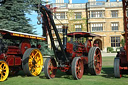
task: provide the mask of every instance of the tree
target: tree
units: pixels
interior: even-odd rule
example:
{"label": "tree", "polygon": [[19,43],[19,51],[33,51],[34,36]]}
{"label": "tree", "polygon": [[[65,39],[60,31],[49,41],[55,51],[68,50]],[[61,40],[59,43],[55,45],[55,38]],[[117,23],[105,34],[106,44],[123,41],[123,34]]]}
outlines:
{"label": "tree", "polygon": [[125,40],[123,38],[120,43],[122,46],[122,47],[125,46]]}
{"label": "tree", "polygon": [[[6,29],[19,32],[32,33],[33,33],[33,29],[34,29],[32,25],[30,24],[29,23],[30,19],[25,17],[26,12],[27,13],[31,13],[31,11],[38,11],[37,6],[38,4],[42,3],[41,0],[0,0],[0,29]],[[44,41],[43,44],[41,41],[42,50],[41,48],[43,55],[50,55],[51,53],[51,52],[48,48],[47,50],[47,45]],[[11,41],[5,41],[8,42],[13,42]],[[15,43],[18,43],[16,40]]]}
{"label": "tree", "polygon": [[22,32],[32,33],[33,28],[34,29],[32,25],[30,24],[29,23],[30,19],[25,17],[25,13],[29,13],[33,10],[37,10],[37,8],[33,6],[36,4],[40,3],[40,0],[0,0],[1,4],[0,2],[0,29],[6,29],[15,31]]}

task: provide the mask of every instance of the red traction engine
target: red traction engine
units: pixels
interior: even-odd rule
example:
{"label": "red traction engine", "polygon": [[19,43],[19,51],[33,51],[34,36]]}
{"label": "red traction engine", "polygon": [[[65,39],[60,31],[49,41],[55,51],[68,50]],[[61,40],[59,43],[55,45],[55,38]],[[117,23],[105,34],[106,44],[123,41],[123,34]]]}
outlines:
{"label": "red traction engine", "polygon": [[[38,47],[39,44],[34,44],[33,46],[30,42],[31,39],[35,39],[36,41],[41,40],[45,40],[47,39],[36,35],[35,35],[24,33],[12,31],[1,29],[0,28],[0,33],[2,37],[0,40],[0,81],[5,81],[7,78],[9,74],[13,76],[14,75],[20,71],[21,70],[23,70],[26,75],[36,76],[39,75],[42,70],[43,62],[43,58],[41,53],[39,49],[38,50],[39,45]],[[10,40],[10,41],[7,45],[8,40]]]}
{"label": "red traction engine", "polygon": [[128,0],[122,0],[123,8],[124,22],[124,27],[125,33],[121,34],[124,36],[125,42],[125,46],[120,48],[120,52],[118,52],[116,58],[114,60],[114,74],[116,78],[121,78],[123,74],[128,74],[128,16],[127,18],[126,13],[128,6]]}
{"label": "red traction engine", "polygon": [[[50,39],[52,48],[54,52],[54,56],[50,56],[52,57],[46,59],[44,66],[44,70],[45,76],[49,79],[54,78],[56,74],[57,69],[61,70],[63,72],[67,72],[65,73],[72,74],[74,78],[74,79],[79,80],[77,79],[81,79],[84,73],[85,72],[89,70],[90,74],[95,75],[96,75],[100,74],[102,66],[102,59],[101,52],[99,48],[100,47],[92,47],[91,40],[90,42],[89,37],[100,37],[99,35],[91,34],[93,33],[83,32],[78,32],[68,33],[67,35],[67,30],[68,28],[67,26],[63,26],[63,43],[60,41],[62,41],[59,34],[54,21],[53,19],[53,15],[50,9],[43,5],[39,5],[41,14],[42,12],[42,17],[44,28],[48,34]],[[71,39],[70,40],[68,43],[67,40],[67,36]],[[86,43],[85,41],[86,39]]]}
{"label": "red traction engine", "polygon": [[[50,78],[54,78],[56,73],[56,70],[59,69],[63,72],[66,72],[68,74],[72,74],[74,78],[74,79],[78,80],[76,79],[81,79],[84,73],[87,72],[88,72],[93,75],[99,75],[101,73],[102,65],[102,57],[101,52],[99,48],[100,47],[92,47],[91,40],[89,40],[90,37],[94,37],[98,36],[99,38],[99,35],[97,35],[85,32],[75,32],[71,33],[68,33],[67,35],[69,39],[70,37],[70,41],[66,43],[65,41],[66,41],[64,38],[63,47],[65,42],[66,44],[64,48],[65,48],[66,55],[69,61],[70,62],[67,62],[63,64],[58,63],[58,67],[54,58],[49,58],[46,60],[44,70],[46,77],[50,79]],[[58,55],[62,56],[59,53],[58,51]]]}

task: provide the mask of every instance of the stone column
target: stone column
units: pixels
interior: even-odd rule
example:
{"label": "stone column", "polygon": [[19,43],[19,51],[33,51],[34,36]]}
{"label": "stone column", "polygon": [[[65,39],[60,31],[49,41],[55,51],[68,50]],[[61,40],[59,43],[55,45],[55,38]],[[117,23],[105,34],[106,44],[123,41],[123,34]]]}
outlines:
{"label": "stone column", "polygon": [[110,0],[106,0],[106,2],[110,2]]}

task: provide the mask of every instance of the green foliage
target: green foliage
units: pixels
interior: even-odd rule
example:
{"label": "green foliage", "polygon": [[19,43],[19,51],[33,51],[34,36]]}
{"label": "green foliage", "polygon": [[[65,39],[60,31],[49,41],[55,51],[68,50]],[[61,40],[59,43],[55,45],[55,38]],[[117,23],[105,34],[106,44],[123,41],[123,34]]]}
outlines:
{"label": "green foliage", "polygon": [[0,29],[6,29],[15,31],[22,32],[33,33],[32,30],[34,29],[32,25],[29,24],[30,19],[25,17],[25,16],[26,13],[30,13],[32,10],[36,10],[37,9],[34,5],[38,3],[39,3],[40,0],[4,0],[5,2],[0,4]]}
{"label": "green foliage", "polygon": [[[3,0],[3,2],[0,2],[0,29],[6,29],[19,32],[28,33],[34,33],[33,30],[34,29],[36,29],[30,24],[29,23],[30,20],[31,22],[30,18],[25,17],[26,12],[27,13],[30,13],[30,15],[32,11],[38,11],[37,6],[38,4],[42,3],[41,0]],[[51,53],[50,49],[48,49],[45,43],[41,43],[42,47],[42,54],[44,55],[51,54]],[[17,41],[15,40],[9,41],[11,40],[6,40],[7,43],[17,43]],[[13,42],[14,41],[16,42]]]}
{"label": "green foliage", "polygon": [[41,52],[43,56],[48,55],[46,56],[50,56],[54,55],[53,51],[49,48],[48,49],[48,44],[45,43],[47,42],[40,42],[41,46]]}
{"label": "green foliage", "polygon": [[113,52],[113,48],[111,47],[107,47],[107,52],[110,53],[108,52]]}
{"label": "green foliage", "polygon": [[123,38],[120,43],[123,47],[125,44],[125,40]]}

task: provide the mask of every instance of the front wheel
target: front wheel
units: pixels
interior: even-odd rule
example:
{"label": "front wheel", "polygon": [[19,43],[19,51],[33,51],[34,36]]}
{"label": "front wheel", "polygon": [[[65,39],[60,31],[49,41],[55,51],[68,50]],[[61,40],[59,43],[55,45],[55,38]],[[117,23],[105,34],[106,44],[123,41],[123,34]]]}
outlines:
{"label": "front wheel", "polygon": [[44,65],[44,73],[46,77],[46,78],[51,79],[55,77],[57,69],[57,65],[55,59],[53,58],[47,58]]}
{"label": "front wheel", "polygon": [[9,74],[9,69],[8,65],[4,60],[0,60],[0,81],[5,81],[7,78]]}
{"label": "front wheel", "polygon": [[72,62],[71,69],[72,74],[75,80],[76,79],[77,80],[82,78],[84,70],[84,67],[82,59],[79,57],[75,57]]}

